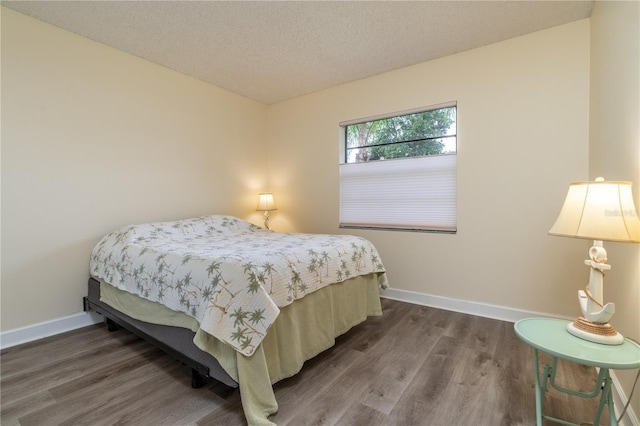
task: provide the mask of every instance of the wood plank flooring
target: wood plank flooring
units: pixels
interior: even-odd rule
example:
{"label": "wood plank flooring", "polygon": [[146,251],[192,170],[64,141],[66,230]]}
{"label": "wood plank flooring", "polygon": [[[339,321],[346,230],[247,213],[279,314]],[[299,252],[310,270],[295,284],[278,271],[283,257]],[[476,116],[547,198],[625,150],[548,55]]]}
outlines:
{"label": "wood plank flooring", "polygon": [[[339,338],[335,346],[307,362],[300,373],[273,386],[280,409],[270,420],[280,425],[394,425],[535,425],[532,350],[517,338],[510,323],[383,299],[384,316],[370,319]],[[105,325],[97,325],[7,349],[0,353],[1,374],[0,387],[1,402],[0,421],[2,425],[244,425],[245,421],[238,391],[214,382],[201,389],[192,389],[188,370],[167,355],[126,331],[107,332]],[[597,401],[565,395],[552,390],[545,397],[545,414],[574,421],[592,421]],[[593,389],[596,375],[594,369],[570,363],[561,363],[557,378],[561,384],[584,391]]]}

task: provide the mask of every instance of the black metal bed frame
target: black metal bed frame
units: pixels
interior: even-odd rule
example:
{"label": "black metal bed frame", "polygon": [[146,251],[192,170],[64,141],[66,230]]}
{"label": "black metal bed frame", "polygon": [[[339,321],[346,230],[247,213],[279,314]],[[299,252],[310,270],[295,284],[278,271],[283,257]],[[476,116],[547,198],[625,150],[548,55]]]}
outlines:
{"label": "black metal bed frame", "polygon": [[191,384],[193,388],[202,387],[208,379],[214,379],[231,388],[237,388],[238,384],[224,370],[212,355],[199,349],[193,342],[194,332],[188,329],[149,323],[135,319],[100,301],[100,282],[93,278],[89,278],[88,285],[88,296],[83,298],[84,311],[93,310],[104,317],[109,331],[114,331],[121,327],[140,337],[146,341],[162,350],[191,369]]}

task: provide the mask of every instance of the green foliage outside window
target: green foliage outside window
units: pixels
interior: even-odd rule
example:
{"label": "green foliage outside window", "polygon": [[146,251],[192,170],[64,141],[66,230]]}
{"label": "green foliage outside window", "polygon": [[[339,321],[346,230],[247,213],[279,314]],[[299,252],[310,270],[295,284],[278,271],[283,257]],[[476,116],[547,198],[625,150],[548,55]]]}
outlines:
{"label": "green foliage outside window", "polygon": [[365,122],[346,126],[346,162],[349,163],[398,158],[456,153],[456,106],[432,110]]}

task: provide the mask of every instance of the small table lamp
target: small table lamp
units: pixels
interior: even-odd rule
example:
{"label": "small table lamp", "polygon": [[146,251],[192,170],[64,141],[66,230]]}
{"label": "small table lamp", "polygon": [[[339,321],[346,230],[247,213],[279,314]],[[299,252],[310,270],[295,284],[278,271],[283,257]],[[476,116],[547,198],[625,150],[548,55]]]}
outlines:
{"label": "small table lamp", "polygon": [[598,343],[613,345],[620,344],[624,341],[623,336],[608,323],[615,312],[615,305],[611,303],[603,304],[603,283],[604,271],[612,268],[606,264],[607,256],[602,241],[625,242],[640,243],[640,221],[634,204],[630,182],[608,182],[598,177],[595,182],[583,182],[571,184],[561,211],[549,234],[551,235],[595,240],[589,251],[590,260],[585,260],[585,264],[591,267],[587,289],[578,291],[578,299],[583,316],[577,319],[566,327],[570,333],[583,339]]}
{"label": "small table lamp", "polygon": [[269,211],[277,210],[272,193],[259,193],[259,201],[258,205],[256,209],[258,211],[264,211],[264,224],[265,228],[271,230],[268,223],[269,221]]}

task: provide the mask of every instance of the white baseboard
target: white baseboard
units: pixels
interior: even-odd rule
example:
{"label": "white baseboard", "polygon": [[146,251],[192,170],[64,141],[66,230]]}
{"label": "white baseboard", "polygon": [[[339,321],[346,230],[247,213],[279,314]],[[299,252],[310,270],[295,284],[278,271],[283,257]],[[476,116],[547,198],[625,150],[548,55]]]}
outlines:
{"label": "white baseboard", "polygon": [[[544,316],[549,317],[553,315],[537,312],[527,311],[506,307],[431,295],[403,290],[393,289],[381,290],[381,296],[385,298],[452,311],[510,322],[515,322],[523,318]],[[7,348],[95,324],[102,321],[103,317],[93,312],[82,312],[65,317],[28,326],[0,333],[0,349]],[[616,417],[618,417],[628,399],[615,376],[615,372],[611,372],[613,387],[613,395],[616,412]],[[638,418],[630,407],[619,425],[623,426],[640,426]]]}
{"label": "white baseboard", "polygon": [[[381,291],[381,296],[385,298],[441,309],[505,321],[514,323],[519,320],[530,317],[559,317],[554,315],[499,306],[432,295],[403,290],[393,289],[389,288]],[[612,393],[616,415],[618,418],[628,400],[628,399],[615,375],[615,372],[610,371],[613,386]],[[619,426],[640,426],[639,420],[630,406],[625,415],[619,422]],[[573,320],[573,318],[561,317],[562,319]]]}
{"label": "white baseboard", "polygon": [[[499,320],[511,322],[515,322],[521,319],[532,317],[552,317],[559,318],[558,316],[540,312],[528,311],[501,306],[450,298],[403,290],[389,288],[381,291],[381,296],[385,298],[426,306]],[[559,317],[568,320],[574,319],[566,317],[567,318]]]}
{"label": "white baseboard", "polygon": [[36,324],[7,331],[0,333],[0,349],[3,349],[62,333],[95,324],[101,322],[103,317],[93,312],[82,312],[65,317]]}

